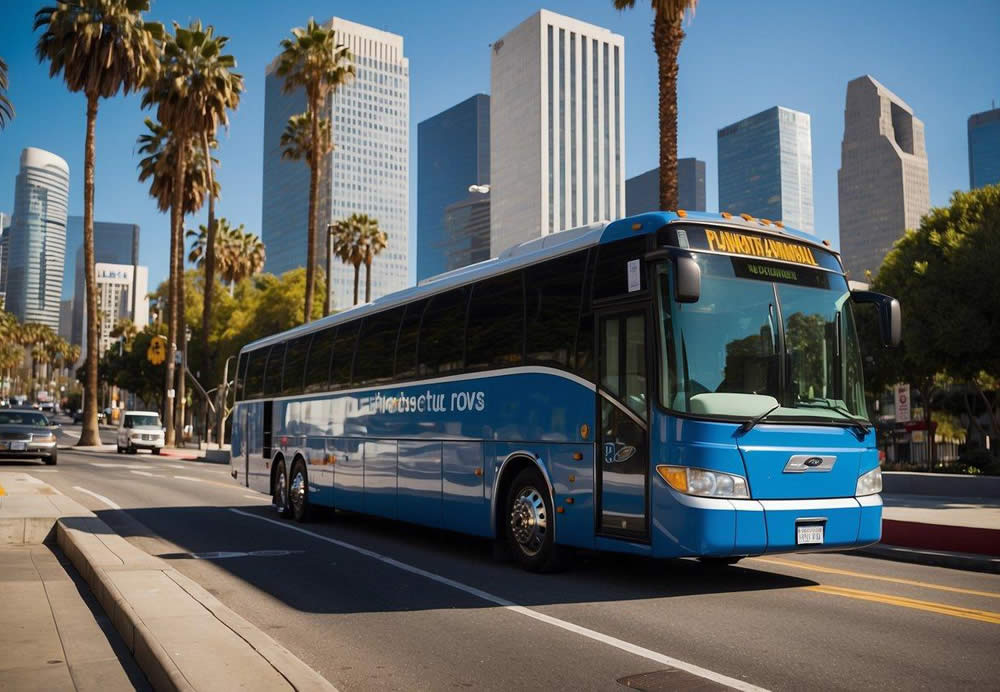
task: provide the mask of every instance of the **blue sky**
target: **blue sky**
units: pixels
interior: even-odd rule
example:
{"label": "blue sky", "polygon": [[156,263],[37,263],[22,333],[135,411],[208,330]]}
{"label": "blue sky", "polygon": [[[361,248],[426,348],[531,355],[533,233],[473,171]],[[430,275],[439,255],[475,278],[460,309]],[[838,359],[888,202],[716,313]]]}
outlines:
{"label": "blue sky", "polygon": [[[776,104],[811,114],[816,233],[837,245],[837,184],[846,82],[868,72],[907,102],[925,123],[932,204],[945,204],[953,190],[968,188],[966,121],[970,114],[988,109],[992,99],[1000,99],[1000,4],[993,0],[955,0],[947,5],[923,0],[841,0],[836,2],[704,0],[690,25],[680,55],[679,100],[679,154],[706,160],[708,209],[717,209],[716,130]],[[649,3],[639,0],[635,10],[618,13],[610,0],[511,0],[501,3],[394,0],[374,0],[363,4],[313,1],[153,0],[150,19],[185,23],[197,17],[231,38],[229,47],[246,79],[247,91],[227,133],[221,132],[219,213],[260,233],[264,71],[291,27],[335,15],[403,35],[411,67],[411,268],[414,263],[416,184],[416,123],[478,92],[489,92],[489,44],[541,7],[599,24],[626,36],[626,172],[629,177],[654,167],[657,159],[656,64],[651,45]],[[9,62],[10,94],[18,115],[0,135],[0,210],[11,212],[19,153],[24,146],[39,146],[65,157],[71,167],[71,214],[83,214],[82,178],[85,107],[83,95],[70,93],[34,57],[33,13],[41,3],[19,0],[0,5],[0,54]],[[97,131],[96,216],[98,220],[138,223],[141,227],[140,262],[149,266],[151,287],[167,275],[168,215],[158,213],[145,185],[137,183],[135,141],[143,128],[138,96],[101,101]],[[204,212],[188,221],[188,228],[204,221]]]}

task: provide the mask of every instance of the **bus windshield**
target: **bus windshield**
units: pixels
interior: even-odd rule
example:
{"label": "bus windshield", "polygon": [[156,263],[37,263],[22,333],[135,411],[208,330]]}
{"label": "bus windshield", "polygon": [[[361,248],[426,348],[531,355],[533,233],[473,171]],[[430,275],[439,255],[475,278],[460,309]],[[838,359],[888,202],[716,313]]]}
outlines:
{"label": "bus windshield", "polygon": [[850,292],[843,275],[815,268],[738,257],[693,253],[702,271],[701,294],[697,303],[674,302],[668,261],[658,266],[658,284],[661,342],[663,346],[660,389],[662,404],[670,410],[699,415],[743,419],[770,411],[768,420],[842,422],[847,426],[867,419],[857,334],[850,306]]}

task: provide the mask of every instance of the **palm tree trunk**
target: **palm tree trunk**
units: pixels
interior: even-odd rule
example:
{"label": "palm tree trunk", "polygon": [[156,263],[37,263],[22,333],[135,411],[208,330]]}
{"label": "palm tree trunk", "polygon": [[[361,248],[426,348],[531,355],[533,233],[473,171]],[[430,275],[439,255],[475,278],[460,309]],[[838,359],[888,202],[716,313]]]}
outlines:
{"label": "palm tree trunk", "polygon": [[318,194],[319,162],[319,154],[318,149],[315,145],[319,136],[319,114],[317,110],[318,103],[311,102],[309,108],[311,123],[311,140],[314,144],[311,148],[310,155],[310,180],[307,245],[306,283],[305,292],[304,322],[311,321],[312,310],[315,282],[315,248]]}
{"label": "palm tree trunk", "polygon": [[364,302],[370,302],[371,288],[371,266],[372,262],[370,257],[365,260],[366,270],[366,291],[365,295],[366,301]]}
{"label": "palm tree trunk", "polygon": [[331,310],[332,274],[332,240],[329,226],[326,230],[326,255],[325,259],[326,275],[326,287],[324,301],[324,309],[323,313],[324,317],[329,315]]}
{"label": "palm tree trunk", "polygon": [[358,305],[359,289],[359,282],[360,264],[354,264],[355,273],[354,274],[354,305]]}
{"label": "palm tree trunk", "polygon": [[182,252],[183,196],[183,181],[186,163],[185,158],[187,147],[186,138],[178,133],[177,142],[177,152],[172,192],[170,250],[170,274],[168,282],[168,321],[167,354],[164,391],[164,412],[165,446],[175,445],[175,422],[174,409],[177,397],[171,398],[169,393],[174,389],[178,318],[178,267],[183,265],[178,261]]}
{"label": "palm tree trunk", "polygon": [[94,238],[94,181],[96,150],[96,120],[98,108],[98,95],[94,93],[87,93],[87,114],[84,173],[84,252],[85,286],[87,326],[86,332],[87,352],[87,371],[84,395],[84,412],[79,446],[91,446],[100,444],[97,413],[98,405],[98,346],[97,307]]}
{"label": "palm tree trunk", "polygon": [[660,169],[659,201],[661,210],[675,210],[678,205],[677,176],[677,99],[678,53],[685,34],[682,28],[682,15],[673,20],[668,19],[664,13],[658,11],[654,20],[653,41],[658,60],[659,93]]}
{"label": "palm tree trunk", "polygon": [[[179,245],[177,263],[177,303],[178,307],[177,330],[178,348],[184,356],[187,351],[186,347],[187,335],[185,309],[185,287],[183,241],[183,215],[182,215],[179,236]],[[184,442],[183,434],[186,403],[186,373],[187,363],[185,357],[180,368],[177,368],[176,403],[177,411],[175,415],[175,441],[178,446],[183,446]]]}
{"label": "palm tree trunk", "polygon": [[204,301],[203,305],[201,343],[201,352],[203,361],[201,367],[206,376],[213,371],[213,358],[214,354],[210,354],[208,347],[208,339],[215,285],[216,259],[216,234],[214,183],[214,172],[211,160],[208,131],[203,131],[202,136],[202,143],[208,174],[208,227],[206,243],[205,266],[205,285],[203,291]]}

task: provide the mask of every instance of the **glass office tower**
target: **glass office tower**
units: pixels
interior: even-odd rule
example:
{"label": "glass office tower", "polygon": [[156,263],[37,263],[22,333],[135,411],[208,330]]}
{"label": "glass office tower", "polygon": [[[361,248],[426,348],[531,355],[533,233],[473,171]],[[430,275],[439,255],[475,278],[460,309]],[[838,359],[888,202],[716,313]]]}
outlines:
{"label": "glass office tower", "polygon": [[56,333],[59,328],[61,285],[63,280],[69,183],[69,166],[61,157],[40,149],[30,147],[23,150],[15,186],[15,204],[7,244],[6,309],[23,323],[39,323],[48,326]]}
{"label": "glass office tower", "polygon": [[489,124],[490,96],[478,94],[418,124],[417,251],[416,277],[418,281],[453,268],[446,247],[450,247],[454,239],[445,234],[445,210],[450,205],[464,202],[469,195],[469,185],[484,185],[489,183],[490,152],[490,133]]}
{"label": "glass office tower", "polygon": [[811,233],[815,232],[814,221],[810,118],[808,114],[777,106],[718,130],[718,166],[719,210],[735,214],[746,213],[756,217],[783,221],[786,225]]}
{"label": "glass office tower", "polygon": [[[677,160],[678,197],[678,209],[693,211],[706,211],[706,194],[705,183],[706,175],[705,162],[692,158],[682,158]],[[659,209],[659,166],[626,180],[626,215],[630,216]]]}
{"label": "glass office tower", "polygon": [[[359,212],[375,218],[388,237],[388,248],[375,258],[372,268],[372,299],[408,286],[409,180],[409,63],[403,52],[403,37],[335,17],[326,24],[336,30],[336,42],[348,46],[355,59],[356,77],[336,90],[325,106],[332,123],[334,150],[325,157],[317,214],[316,263],[325,270],[326,225]],[[278,274],[306,265],[307,251],[309,168],[305,161],[281,160],[280,137],[290,116],[306,111],[304,90],[284,93],[273,62],[265,76],[265,115],[261,237],[267,248],[266,271]],[[333,258],[331,288],[334,308],[342,309],[353,304],[353,267]]]}
{"label": "glass office tower", "polygon": [[1000,183],[1000,109],[995,109],[972,115],[968,120],[968,140],[969,154],[970,188],[974,189],[988,185]]}

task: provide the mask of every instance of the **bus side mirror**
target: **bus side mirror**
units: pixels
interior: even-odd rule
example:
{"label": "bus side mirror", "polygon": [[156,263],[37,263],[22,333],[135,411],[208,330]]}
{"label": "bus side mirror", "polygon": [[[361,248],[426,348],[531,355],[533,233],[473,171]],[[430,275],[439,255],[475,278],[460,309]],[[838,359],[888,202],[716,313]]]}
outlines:
{"label": "bus side mirror", "polygon": [[878,310],[881,339],[885,347],[897,347],[901,340],[901,308],[898,300],[884,294],[870,291],[852,291],[851,296],[854,303],[865,303],[874,304]]}
{"label": "bus side mirror", "polygon": [[691,256],[678,256],[674,258],[675,267],[674,298],[679,303],[694,303],[699,300],[701,289],[701,271],[697,262]]}

